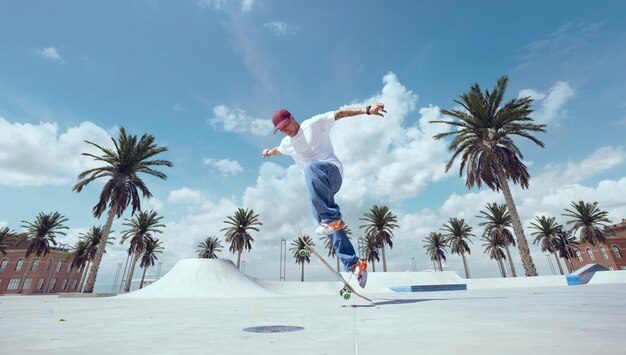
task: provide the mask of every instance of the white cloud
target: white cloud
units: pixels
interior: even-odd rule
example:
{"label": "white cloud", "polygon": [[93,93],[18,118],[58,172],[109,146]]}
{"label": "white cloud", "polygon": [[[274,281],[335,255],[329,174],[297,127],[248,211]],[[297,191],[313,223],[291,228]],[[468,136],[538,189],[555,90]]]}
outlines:
{"label": "white cloud", "polygon": [[574,96],[575,92],[571,86],[566,82],[558,81],[545,93],[532,89],[525,89],[520,91],[518,97],[522,97],[529,96],[535,100],[535,104],[541,103],[541,106],[531,115],[538,123],[557,123],[565,117],[567,112],[565,106],[570,98]]}
{"label": "white cloud", "polygon": [[293,27],[284,22],[274,21],[273,22],[265,23],[264,26],[268,30],[275,35],[279,36],[283,36],[294,32],[294,31]]}
{"label": "white cloud", "polygon": [[[227,4],[235,2],[230,0],[198,0],[197,4],[200,8],[205,9],[212,9],[218,11],[224,9]],[[243,12],[249,12],[253,10],[254,6],[255,0],[240,0],[241,10]]]}
{"label": "white cloud", "polygon": [[263,136],[271,134],[274,128],[270,119],[264,119],[251,117],[243,110],[236,108],[230,108],[224,105],[220,105],[213,108],[214,117],[208,120],[209,124],[216,128],[219,127],[228,132],[244,134],[250,133],[259,136]]}
{"label": "white cloud", "polygon": [[83,141],[88,140],[105,147],[111,147],[112,145],[109,134],[103,129],[90,122],[83,122],[77,127],[69,127],[65,133],[60,133],[57,124],[42,122],[36,125],[31,124],[11,123],[0,116],[0,167],[0,185],[11,186],[34,186],[66,184],[75,180],[78,174],[87,169],[99,166],[92,158],[82,156],[81,153],[86,152],[97,153],[96,149]]}
{"label": "white cloud", "polygon": [[64,59],[60,56],[55,47],[48,47],[37,51],[40,55],[49,60],[62,63],[63,61],[64,63]]}
{"label": "white cloud", "polygon": [[254,0],[241,0],[241,8],[243,12],[248,12],[252,10],[254,5]]}
{"label": "white cloud", "polygon": [[171,191],[167,200],[169,203],[176,204],[201,204],[207,201],[206,199],[201,191],[192,189],[185,187],[175,190]]}
{"label": "white cloud", "polygon": [[220,172],[224,176],[228,176],[235,175],[240,173],[244,170],[242,166],[236,161],[225,159],[216,160],[214,159],[205,158],[203,161],[204,164],[212,167]]}

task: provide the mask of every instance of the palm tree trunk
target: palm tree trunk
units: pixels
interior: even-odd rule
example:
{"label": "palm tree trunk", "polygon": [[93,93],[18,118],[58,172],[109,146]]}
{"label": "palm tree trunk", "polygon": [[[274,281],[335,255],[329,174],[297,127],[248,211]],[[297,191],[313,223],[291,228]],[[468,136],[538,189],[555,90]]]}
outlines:
{"label": "palm tree trunk", "polygon": [[466,257],[464,254],[465,253],[461,253],[462,258],[464,266],[465,271],[466,279],[470,279],[470,276],[467,262]]}
{"label": "palm tree trunk", "polygon": [[113,221],[117,207],[115,202],[110,207],[106,223],[105,224],[101,239],[98,245],[96,254],[94,258],[93,263],[86,281],[85,293],[93,293],[94,288],[100,263],[104,254]]}
{"label": "palm tree trunk", "polygon": [[82,272],[81,279],[79,283],[79,292],[83,292],[86,281],[86,276],[87,276],[91,265],[91,261],[88,261],[84,267]]}
{"label": "palm tree trunk", "polygon": [[537,272],[531,256],[527,240],[524,233],[520,220],[509,186],[508,181],[505,175],[502,167],[500,167],[498,173],[500,180],[502,189],[511,217],[518,247],[523,266],[524,267],[526,276],[538,276]]}
{"label": "palm tree trunk", "polygon": [[371,262],[372,268],[372,272],[375,272],[375,262],[373,259]]}
{"label": "palm tree trunk", "polygon": [[240,270],[240,263],[242,251],[241,249],[238,253],[237,260],[237,269]]}
{"label": "palm tree trunk", "polygon": [[563,275],[564,275],[564,272],[562,267],[558,256],[556,252],[553,253],[553,254],[557,262],[557,264],[559,268],[560,274]]}
{"label": "palm tree trunk", "polygon": [[143,286],[144,281],[147,269],[147,265],[145,268],[144,266],[144,270],[143,272],[142,277],[139,288],[140,290]]}
{"label": "palm tree trunk", "polygon": [[505,245],[505,248],[510,266],[511,270],[512,277],[517,277],[513,262],[511,256],[510,251],[508,245]]}
{"label": "palm tree trunk", "polygon": [[505,267],[501,259],[499,257],[497,260],[501,274],[503,278],[506,278]]}
{"label": "palm tree trunk", "polygon": [[385,253],[385,249],[383,244],[381,248],[382,252],[383,266],[383,272],[387,272],[386,258]]}
{"label": "palm tree trunk", "polygon": [[134,276],[134,270],[136,266],[136,264],[139,258],[139,254],[135,253],[133,257],[133,260],[131,264],[129,272],[124,289],[125,292],[129,292],[130,290],[133,274]]}
{"label": "palm tree trunk", "polygon": [[301,264],[301,282],[305,281],[304,280],[304,260]]}
{"label": "palm tree trunk", "polygon": [[83,292],[83,283],[85,280],[85,275],[87,275],[87,269],[89,269],[89,261],[85,263],[82,268],[82,272],[80,273],[80,277],[78,280],[78,292]]}
{"label": "palm tree trunk", "polygon": [[[34,263],[34,257],[33,259],[28,266],[26,264],[27,268],[23,278],[20,281],[18,287],[20,295],[21,294],[23,294],[24,290],[23,288],[33,263]],[[32,281],[31,284],[32,286]]]}

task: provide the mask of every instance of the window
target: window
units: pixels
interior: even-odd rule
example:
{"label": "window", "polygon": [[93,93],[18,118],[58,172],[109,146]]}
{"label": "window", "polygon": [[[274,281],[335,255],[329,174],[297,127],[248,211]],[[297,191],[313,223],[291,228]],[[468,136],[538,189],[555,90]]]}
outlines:
{"label": "window", "polygon": [[606,252],[606,248],[605,250],[604,246],[600,246],[599,248],[600,252],[601,255],[604,260],[608,260],[608,256]]}
{"label": "window", "polygon": [[45,271],[47,272],[48,271],[52,261],[51,258],[49,258],[46,263]]}
{"label": "window", "polygon": [[20,282],[20,279],[10,279],[10,280],[7,286],[7,290],[17,290]]}
{"label": "window", "polygon": [[74,280],[72,283],[71,289],[76,290],[77,286],[77,280]]}
{"label": "window", "polygon": [[59,260],[56,268],[56,272],[59,272],[63,264],[63,261],[61,260]]}
{"label": "window", "polygon": [[595,260],[595,258],[591,249],[589,248],[587,248],[586,251],[591,261],[592,259],[592,261]]}
{"label": "window", "polygon": [[626,266],[621,266],[621,270],[626,270]]}
{"label": "window", "polygon": [[71,263],[68,263],[67,270],[68,273],[72,272],[71,271]]}
{"label": "window", "polygon": [[33,261],[33,263],[31,267],[31,271],[35,271],[38,267],[40,262],[40,260],[41,259],[37,258]]}
{"label": "window", "polygon": [[622,256],[618,246],[616,245],[612,245],[611,248],[616,258],[622,258]]}
{"label": "window", "polygon": [[0,264],[0,271],[4,271],[5,269],[8,264],[8,259],[3,259],[1,263]]}
{"label": "window", "polygon": [[51,282],[49,289],[49,292],[53,290],[56,284],[56,281],[58,280],[54,279]]}
{"label": "window", "polygon": [[32,279],[30,278],[26,279],[25,281],[22,289],[25,290],[31,289],[30,288],[32,282]]}
{"label": "window", "polygon": [[65,290],[67,283],[67,279],[64,279],[62,283],[61,290]]}
{"label": "window", "polygon": [[37,290],[41,290],[43,289],[43,285],[45,280],[46,279],[42,278],[39,281],[37,286]]}
{"label": "window", "polygon": [[580,250],[576,250],[576,252],[575,252],[577,257],[580,262],[583,262],[584,261],[582,256]]}
{"label": "window", "polygon": [[17,260],[15,271],[20,271],[23,265],[24,261],[25,260],[21,258]]}
{"label": "window", "polygon": [[615,270],[613,266],[609,266],[610,271],[614,271]]}

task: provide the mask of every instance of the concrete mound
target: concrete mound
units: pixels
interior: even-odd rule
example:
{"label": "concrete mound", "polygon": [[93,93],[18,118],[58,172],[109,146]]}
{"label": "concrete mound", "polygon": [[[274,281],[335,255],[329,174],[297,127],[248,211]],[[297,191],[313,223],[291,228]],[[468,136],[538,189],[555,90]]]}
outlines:
{"label": "concrete mound", "polygon": [[182,259],[162,278],[150,285],[134,292],[119,296],[131,298],[219,298],[242,297],[269,297],[276,296],[276,294],[260,286],[249,278],[240,273],[232,261],[219,259]]}

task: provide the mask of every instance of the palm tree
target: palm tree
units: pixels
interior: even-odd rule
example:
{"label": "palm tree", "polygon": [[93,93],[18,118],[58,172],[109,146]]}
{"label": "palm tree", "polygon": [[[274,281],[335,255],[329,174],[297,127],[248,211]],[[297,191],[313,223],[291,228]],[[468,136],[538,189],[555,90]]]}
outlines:
{"label": "palm tree", "polygon": [[299,236],[291,242],[291,246],[290,250],[294,256],[296,264],[301,264],[301,282],[305,281],[304,280],[304,263],[310,263],[310,257],[309,253],[305,253],[304,255],[300,254],[300,250],[306,249],[307,244],[312,247],[315,245],[313,241],[310,236],[306,235]]}
{"label": "palm tree", "polygon": [[382,253],[383,267],[383,271],[386,273],[387,269],[385,251],[385,245],[388,245],[390,249],[394,246],[392,241],[393,235],[392,229],[397,228],[397,217],[391,212],[387,206],[382,206],[374,205],[369,212],[364,213],[364,218],[359,219],[369,223],[360,226],[360,228],[365,228],[364,234],[369,235],[374,235]]}
{"label": "palm tree", "polygon": [[143,253],[141,259],[140,266],[144,269],[141,280],[139,289],[142,289],[148,265],[149,266],[153,266],[158,259],[157,254],[160,254],[164,248],[162,246],[162,242],[150,235],[146,237]]}
{"label": "palm tree", "polygon": [[[52,245],[57,246],[56,235],[67,235],[63,230],[70,229],[63,224],[69,220],[58,212],[52,212],[48,214],[41,212],[36,216],[35,222],[21,221],[25,224],[21,226],[26,229],[26,234],[29,241],[25,256],[28,257],[34,253],[38,257],[44,256],[48,254]],[[23,285],[28,276],[31,266],[27,267],[25,275],[20,282],[18,289],[23,293]]]}
{"label": "palm tree", "polygon": [[15,232],[10,229],[7,227],[4,227],[0,228],[0,252],[4,255],[6,255],[6,248],[10,245],[12,245],[15,240]]}
{"label": "palm tree", "polygon": [[71,261],[70,268],[72,269],[76,268],[80,269],[86,266],[88,262],[88,249],[89,245],[88,241],[83,239],[79,239],[72,248],[71,253]]}
{"label": "palm tree", "polygon": [[555,245],[555,250],[557,250],[561,258],[563,258],[569,262],[569,266],[568,270],[573,273],[574,267],[571,259],[575,254],[578,249],[578,242],[576,242],[575,237],[571,234],[566,233],[556,234]]}
{"label": "palm tree", "polygon": [[447,223],[443,226],[442,230],[445,232],[444,236],[446,239],[446,244],[450,246],[451,252],[462,256],[466,278],[469,279],[470,277],[467,261],[464,253],[470,254],[470,249],[466,240],[471,241],[469,237],[475,236],[471,233],[472,227],[465,223],[464,219],[450,218]]}
{"label": "palm tree", "polygon": [[475,216],[486,220],[485,222],[479,223],[479,226],[484,226],[485,228],[484,234],[493,234],[496,239],[505,250],[508,258],[512,276],[517,277],[510,252],[509,245],[515,246],[515,240],[512,234],[508,228],[512,226],[512,221],[511,216],[508,212],[508,207],[504,204],[498,205],[497,203],[493,203],[486,206],[487,211],[479,211],[483,215]]}
{"label": "palm tree", "polygon": [[85,292],[92,293],[95,284],[100,263],[106,247],[114,217],[120,218],[128,206],[132,204],[132,216],[136,210],[141,211],[140,194],[144,197],[151,198],[152,194],[138,174],[143,173],[165,180],[167,176],[163,173],[152,168],[162,166],[172,167],[173,165],[170,161],[153,158],[157,155],[168,150],[168,147],[161,147],[155,144],[155,136],[145,134],[139,139],[134,135],[129,135],[122,126],[117,140],[111,138],[116,149],[105,148],[89,141],[84,141],[102,151],[102,155],[98,156],[90,153],[82,153],[82,155],[90,157],[105,165],[82,172],[78,177],[79,182],[73,187],[73,191],[79,192],[90,183],[103,177],[107,180],[101,192],[98,203],[93,207],[93,215],[99,219],[108,207],[108,214],[100,242],[87,281]]}
{"label": "palm tree", "polygon": [[536,237],[533,242],[533,245],[540,244],[542,252],[547,252],[554,255],[558,265],[561,276],[564,274],[558,255],[556,253],[557,251],[558,235],[564,235],[563,227],[561,224],[557,223],[554,217],[537,216],[534,222],[530,222],[530,228],[536,231],[530,234]]}
{"label": "palm tree", "polygon": [[572,218],[565,223],[573,225],[570,234],[575,235],[580,228],[580,236],[579,238],[581,243],[588,243],[594,246],[601,244],[606,244],[608,231],[611,230],[606,226],[612,222],[608,219],[608,212],[601,210],[597,207],[598,202],[588,203],[581,201],[577,203],[572,201],[571,204],[572,210],[568,209],[564,211],[569,212],[562,215]]}
{"label": "palm tree", "polygon": [[375,272],[375,261],[380,262],[379,248],[378,244],[377,239],[374,235],[366,235],[363,239],[363,243],[361,251],[366,260],[370,262],[372,266],[372,272]]}
{"label": "palm tree", "polygon": [[228,216],[226,221],[223,222],[231,226],[224,228],[220,231],[225,231],[226,241],[227,243],[231,243],[229,250],[234,253],[238,252],[237,261],[237,268],[240,268],[241,255],[244,249],[250,251],[252,246],[251,244],[254,240],[248,232],[250,229],[257,232],[260,230],[255,226],[263,224],[258,219],[258,215],[251,209],[247,209],[239,208],[232,216]]}
{"label": "palm tree", "polygon": [[482,244],[485,249],[485,253],[489,254],[490,259],[494,259],[497,261],[501,275],[502,277],[506,277],[505,268],[502,260],[507,258],[503,251],[501,242],[497,236],[492,234],[484,234],[481,239],[486,242]]}
{"label": "palm tree", "polygon": [[431,260],[435,261],[439,270],[439,271],[443,271],[442,260],[446,262],[445,249],[448,246],[444,237],[442,233],[434,232],[430,232],[424,241],[424,245],[423,247],[427,250],[427,254],[430,256]]}
{"label": "palm tree", "polygon": [[480,188],[483,183],[496,192],[502,190],[510,212],[519,249],[526,276],[538,276],[533,262],[528,245],[509,186],[509,178],[515,184],[519,183],[522,188],[528,188],[530,176],[522,160],[524,155],[513,141],[512,136],[518,136],[528,139],[543,148],[544,143],[533,136],[533,132],[544,132],[546,124],[533,124],[533,119],[529,116],[533,111],[531,107],[533,100],[529,97],[514,98],[502,107],[504,94],[508,83],[508,76],[502,76],[498,80],[491,94],[488,90],[483,93],[477,82],[455,102],[462,106],[463,110],[441,110],[442,114],[457,119],[449,121],[436,120],[430,123],[442,123],[457,127],[454,131],[434,135],[435,140],[454,135],[454,139],[448,147],[453,154],[445,169],[449,170],[457,156],[461,155],[461,162],[459,172],[460,176],[466,170],[466,185],[469,189],[475,185]]}
{"label": "palm tree", "polygon": [[[339,259],[336,255],[335,249],[332,243],[332,239],[328,236],[323,236],[319,238],[324,244],[325,249],[328,250],[328,256],[336,259],[336,262],[337,272],[340,272],[340,268]],[[343,230],[348,238],[349,240],[352,233],[348,225],[344,226]]]}
{"label": "palm tree", "polygon": [[[88,273],[91,268],[93,261],[98,253],[98,249],[103,235],[103,227],[99,226],[92,226],[87,233],[80,233],[80,239],[86,242],[86,257],[87,263],[84,270],[82,275],[82,279],[79,283],[80,285],[80,289],[83,290],[87,279]],[[112,244],[111,240],[115,240],[115,237],[109,237],[106,244],[110,245]],[[114,231],[110,231],[111,233]]]}
{"label": "palm tree", "polygon": [[198,249],[197,251],[199,258],[217,259],[218,258],[216,253],[221,252],[223,248],[221,242],[217,237],[213,236],[208,236],[206,240],[198,244]]}
{"label": "palm tree", "polygon": [[124,291],[129,292],[136,263],[141,255],[144,251],[146,243],[148,237],[151,237],[153,233],[162,233],[161,227],[162,228],[166,226],[159,221],[164,217],[159,217],[157,212],[152,210],[140,212],[138,216],[130,219],[126,219],[127,222],[123,225],[131,227],[123,232],[120,244],[123,244],[126,240],[130,238],[129,247],[127,251],[128,256],[133,256]]}

